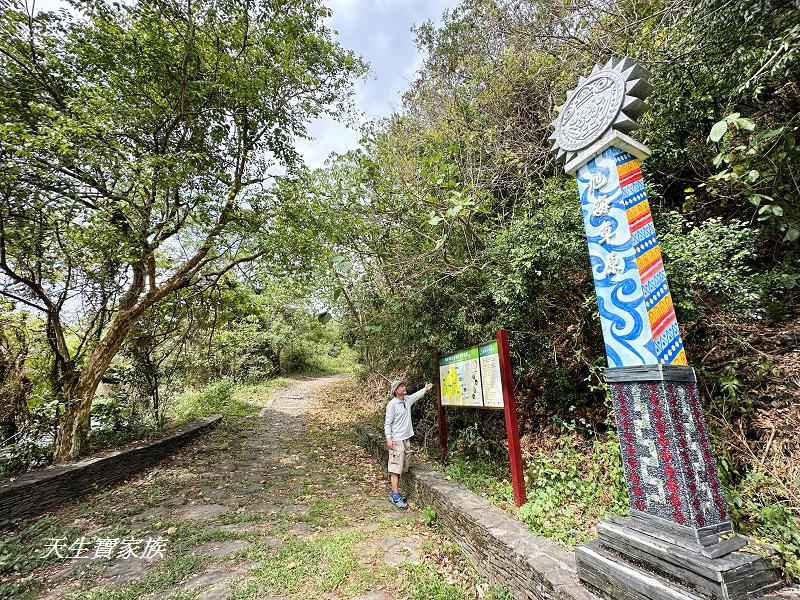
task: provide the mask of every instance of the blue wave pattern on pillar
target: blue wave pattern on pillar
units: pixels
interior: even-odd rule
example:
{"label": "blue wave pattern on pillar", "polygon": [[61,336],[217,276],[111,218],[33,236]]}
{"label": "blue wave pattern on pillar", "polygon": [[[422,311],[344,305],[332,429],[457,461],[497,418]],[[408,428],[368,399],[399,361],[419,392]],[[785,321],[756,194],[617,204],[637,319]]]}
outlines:
{"label": "blue wave pattern on pillar", "polygon": [[652,338],[645,297],[641,284],[633,240],[630,233],[623,194],[620,185],[616,158],[620,151],[612,147],[603,152],[578,170],[577,177],[584,223],[608,363],[610,367],[620,367],[655,364],[659,362]]}

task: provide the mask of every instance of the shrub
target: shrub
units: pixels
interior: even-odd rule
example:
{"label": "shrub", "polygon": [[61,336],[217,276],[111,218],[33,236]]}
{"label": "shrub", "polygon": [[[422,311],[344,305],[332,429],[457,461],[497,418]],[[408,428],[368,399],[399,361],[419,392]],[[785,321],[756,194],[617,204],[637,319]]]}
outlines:
{"label": "shrub", "polygon": [[93,402],[91,414],[92,429],[90,440],[92,448],[103,448],[122,445],[134,439],[145,437],[158,431],[157,424],[144,412],[144,407],[134,399],[118,394],[113,397],[99,397]]}
{"label": "shrub", "polygon": [[572,439],[565,438],[563,445],[551,454],[540,453],[535,459],[527,463],[526,476],[528,502],[519,510],[519,516],[534,532],[569,545],[577,544],[587,539],[595,523],[610,512],[620,514],[627,511],[628,501],[616,436],[609,436],[604,439],[593,442],[590,452],[581,453],[572,446]]}
{"label": "shrub", "polygon": [[467,596],[463,588],[459,585],[448,583],[446,579],[429,564],[414,564],[404,567],[408,574],[409,596],[411,600],[466,600]]}
{"label": "shrub", "polygon": [[483,434],[478,423],[476,422],[459,430],[454,443],[454,450],[459,453],[465,456],[476,458],[477,457],[483,458],[491,456],[496,449],[494,443]]}
{"label": "shrub", "polygon": [[678,212],[669,212],[661,218],[658,226],[673,298],[677,306],[691,319],[701,316],[711,303],[726,311],[734,311],[751,318],[763,317],[763,291],[759,277],[754,274],[751,266],[756,258],[755,246],[758,232],[737,221],[726,222],[719,218],[711,218],[697,224],[688,221]]}
{"label": "shrub", "polygon": [[721,473],[727,488],[732,519],[738,531],[773,546],[782,558],[784,574],[789,578],[795,580],[800,579],[800,519],[790,509],[788,504],[781,495],[782,486],[770,476],[758,470],[748,472],[744,478],[734,486],[729,483],[730,476],[723,461]]}
{"label": "shrub", "polygon": [[509,480],[507,467],[503,463],[485,458],[468,460],[461,456],[454,456],[446,467],[445,473],[447,478],[460,483],[472,491],[486,497],[495,502],[513,502],[513,491]]}
{"label": "shrub", "polygon": [[433,526],[437,520],[438,516],[435,510],[430,506],[425,506],[422,512],[422,516],[425,523],[429,527]]}
{"label": "shrub", "polygon": [[220,414],[228,416],[242,416],[248,414],[252,410],[245,404],[235,399],[234,394],[237,385],[229,379],[222,379],[210,384],[201,391],[191,391],[183,393],[177,400],[173,412],[173,419],[179,423],[214,414]]}
{"label": "shrub", "polygon": [[30,523],[16,531],[6,533],[0,540],[0,576],[29,573],[48,564],[59,560],[56,554],[45,552],[47,544],[56,539],[70,538],[75,532],[74,528],[70,527],[65,528],[52,517],[47,515]]}
{"label": "shrub", "polygon": [[48,444],[42,444],[36,436],[24,435],[17,438],[14,443],[0,448],[0,478],[10,477],[37,467],[49,464],[52,460],[52,447]]}

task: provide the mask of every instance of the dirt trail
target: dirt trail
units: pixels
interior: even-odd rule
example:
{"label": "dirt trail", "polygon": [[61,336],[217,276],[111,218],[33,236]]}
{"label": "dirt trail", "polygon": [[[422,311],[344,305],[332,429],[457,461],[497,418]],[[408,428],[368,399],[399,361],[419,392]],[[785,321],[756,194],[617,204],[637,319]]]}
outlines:
{"label": "dirt trail", "polygon": [[[45,518],[36,545],[46,544],[46,537],[63,537],[67,545],[82,537],[87,541],[84,557],[67,559],[34,571],[26,594],[24,577],[17,593],[0,590],[0,597],[85,598],[93,600],[161,598],[216,600],[228,599],[343,598],[369,600],[422,597],[463,598],[474,597],[475,585],[459,552],[434,529],[426,526],[419,511],[399,512],[388,503],[382,471],[354,442],[351,432],[342,428],[337,399],[357,389],[345,376],[293,380],[289,386],[267,395],[255,393],[249,401],[261,407],[253,416],[228,419],[216,430],[139,477]],[[101,539],[118,540],[112,558],[94,558]],[[124,540],[138,540],[138,557],[121,558]],[[143,558],[149,539],[151,559]],[[153,552],[156,539],[164,552]]]}

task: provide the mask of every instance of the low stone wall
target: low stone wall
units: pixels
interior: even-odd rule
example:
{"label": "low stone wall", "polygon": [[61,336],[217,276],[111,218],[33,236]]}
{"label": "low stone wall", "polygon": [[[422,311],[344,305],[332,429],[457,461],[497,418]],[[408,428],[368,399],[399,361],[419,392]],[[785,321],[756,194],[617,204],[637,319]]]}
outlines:
{"label": "low stone wall", "polygon": [[53,509],[65,502],[126,479],[130,476],[158,462],[201,433],[215,426],[223,417],[215,415],[186,424],[160,439],[131,444],[119,450],[92,457],[73,463],[55,466],[25,474],[12,481],[0,483],[0,524],[5,521],[36,516]]}
{"label": "low stone wall", "polygon": [[[515,600],[598,600],[598,597],[586,590],[578,581],[574,554],[555,543],[531,534],[521,522],[460,485],[447,480],[438,472],[427,467],[421,466],[412,469],[403,482],[404,491],[408,492],[420,506],[431,506],[453,539],[471,559],[478,572],[491,583],[506,587]],[[382,434],[363,428],[357,428],[358,442],[385,466],[389,457]]]}

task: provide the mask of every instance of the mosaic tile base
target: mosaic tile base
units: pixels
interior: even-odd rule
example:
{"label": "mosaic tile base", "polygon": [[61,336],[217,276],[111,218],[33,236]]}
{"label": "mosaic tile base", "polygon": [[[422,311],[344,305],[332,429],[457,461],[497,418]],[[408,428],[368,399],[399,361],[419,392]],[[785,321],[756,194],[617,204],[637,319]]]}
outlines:
{"label": "mosaic tile base", "polygon": [[627,485],[632,509],[670,521],[684,527],[699,529],[727,522],[729,518],[718,475],[714,455],[710,446],[704,417],[692,368],[672,367],[680,376],[649,381],[618,381],[612,372],[618,369],[606,369],[613,400]]}

